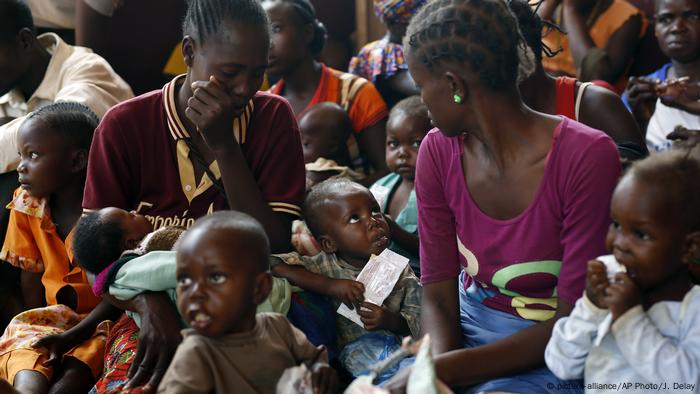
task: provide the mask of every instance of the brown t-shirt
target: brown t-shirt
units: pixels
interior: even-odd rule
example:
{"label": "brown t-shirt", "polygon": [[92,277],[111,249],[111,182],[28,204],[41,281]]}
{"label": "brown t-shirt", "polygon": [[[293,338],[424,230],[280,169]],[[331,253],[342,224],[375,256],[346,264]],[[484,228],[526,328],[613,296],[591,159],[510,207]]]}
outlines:
{"label": "brown t-shirt", "polygon": [[[215,211],[227,208],[227,200],[205,173],[199,183],[195,182],[194,169],[186,141],[190,135],[175,108],[176,87],[185,79],[180,76],[170,82],[161,90],[148,93],[115,106],[105,115],[95,132],[89,158],[88,173],[82,208],[89,210],[112,206],[144,214],[153,224],[156,229],[165,226],[179,226],[188,227],[198,218]],[[290,106],[283,98],[259,91],[249,103],[244,113],[234,121],[232,132],[238,141],[249,168],[263,197],[274,211],[299,216],[305,189],[305,172],[299,131]],[[217,180],[221,177],[218,165],[215,161],[209,168]],[[235,191],[246,194],[246,189]]]}
{"label": "brown t-shirt", "polygon": [[285,369],[301,364],[302,362],[327,361],[325,350],[314,347],[300,330],[291,325],[284,315],[273,313],[258,313],[256,317],[256,324],[253,330],[244,333],[230,334],[220,338],[210,338],[198,335],[192,330],[183,331],[184,337],[158,389],[158,393],[217,393],[258,394],[275,393],[277,384]]}

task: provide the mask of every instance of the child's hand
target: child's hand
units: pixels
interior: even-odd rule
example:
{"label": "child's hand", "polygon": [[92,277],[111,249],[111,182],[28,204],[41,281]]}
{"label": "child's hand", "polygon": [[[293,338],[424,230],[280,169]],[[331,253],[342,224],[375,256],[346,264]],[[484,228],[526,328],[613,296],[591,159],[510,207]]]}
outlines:
{"label": "child's hand", "polygon": [[50,357],[43,363],[43,366],[55,368],[60,365],[64,354],[76,346],[80,344],[80,342],[64,334],[58,334],[56,335],[51,335],[40,339],[32,345],[35,348],[47,348]]}
{"label": "child's hand", "polygon": [[194,123],[211,149],[236,142],[231,132],[233,121],[238,112],[245,108],[246,103],[236,103],[224,86],[213,75],[207,81],[194,81],[191,86],[193,94],[187,103],[188,106],[185,111],[186,116]]}
{"label": "child's hand", "polygon": [[350,308],[353,309],[355,305],[358,305],[364,301],[364,293],[365,289],[363,284],[357,281],[346,279],[335,279],[331,287],[330,292],[332,297],[340,300]]}
{"label": "child's hand", "polygon": [[616,273],[614,282],[609,285],[606,291],[604,301],[612,313],[613,321],[630,309],[635,306],[641,304],[642,300],[641,294],[637,286],[626,273]]}
{"label": "child's hand", "polygon": [[606,308],[608,307],[605,301],[606,289],[610,285],[607,276],[606,266],[601,261],[595,260],[590,260],[587,265],[586,284],[586,295],[593,304],[600,308]]}
{"label": "child's hand", "polygon": [[399,314],[395,313],[383,306],[379,306],[369,302],[363,302],[358,312],[366,330],[370,331],[383,329],[394,332],[397,332],[398,321],[403,318]]}
{"label": "child's hand", "polygon": [[325,393],[334,393],[338,391],[338,377],[336,371],[326,363],[317,362],[312,367],[312,384],[314,393],[324,394]]}

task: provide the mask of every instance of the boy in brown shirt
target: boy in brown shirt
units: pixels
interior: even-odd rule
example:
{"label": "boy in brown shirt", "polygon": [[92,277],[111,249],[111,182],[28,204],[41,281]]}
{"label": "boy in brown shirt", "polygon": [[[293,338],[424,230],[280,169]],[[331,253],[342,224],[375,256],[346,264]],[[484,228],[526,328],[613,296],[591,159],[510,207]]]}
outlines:
{"label": "boy in brown shirt", "polygon": [[208,393],[212,392],[261,393],[273,393],[284,370],[304,362],[315,363],[310,368],[313,373],[312,381],[315,392],[334,392],[336,384],[335,372],[325,363],[316,361],[326,359],[325,349],[314,347],[299,330],[292,326],[283,315],[272,313],[255,314],[257,305],[265,300],[271,289],[271,277],[269,271],[269,242],[261,225],[249,215],[233,211],[221,211],[199,219],[183,237],[177,248],[177,290],[178,308],[182,317],[191,327],[183,332],[184,337],[159,387],[159,393]]}

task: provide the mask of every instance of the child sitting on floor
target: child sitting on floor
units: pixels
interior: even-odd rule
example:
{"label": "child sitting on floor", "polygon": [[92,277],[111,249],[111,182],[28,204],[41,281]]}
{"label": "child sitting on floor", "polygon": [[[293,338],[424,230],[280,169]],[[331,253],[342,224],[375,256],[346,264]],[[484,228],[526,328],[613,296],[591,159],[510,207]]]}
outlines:
{"label": "child sitting on floor", "polygon": [[382,353],[388,354],[400,345],[399,338],[409,335],[417,336],[419,332],[420,286],[410,267],[406,266],[390,294],[381,306],[364,301],[364,286],[355,280],[372,254],[378,255],[387,248],[391,240],[390,228],[377,202],[366,187],[345,179],[330,179],[314,187],[309,193],[304,203],[303,212],[310,230],[319,242],[323,252],[313,257],[301,256],[295,253],[273,255],[273,274],[287,278],[294,285],[332,297],[335,310],[343,303],[356,306],[364,327],[336,313],[336,324],[341,365],[354,376],[359,376],[368,369],[370,363],[358,363],[350,349],[359,348],[352,343],[358,344],[367,339],[367,343],[376,343],[367,335],[371,331],[376,331],[385,338],[386,347],[365,346],[366,351],[377,351],[371,363],[379,360]]}
{"label": "child sitting on floor", "polygon": [[[98,118],[90,109],[78,103],[60,102],[45,106],[28,116],[20,128],[18,138],[20,161],[17,169],[21,186],[15,191],[14,198],[7,207],[11,210],[8,228],[0,258],[22,269],[26,295],[41,294],[43,299],[35,303],[44,307],[28,310],[14,317],[0,340],[0,379],[8,380],[16,391],[24,393],[67,392],[87,392],[102,369],[104,342],[109,325],[101,322],[115,317],[115,309],[92,294],[85,273],[74,262],[71,248],[72,230],[82,211],[81,204],[86,175],[87,158],[94,130],[98,123]],[[70,336],[65,332],[72,328]]]}
{"label": "child sitting on floor", "polygon": [[388,248],[411,259],[410,264],[416,276],[420,277],[418,229],[416,199],[414,185],[416,161],[420,144],[427,133],[432,127],[427,108],[422,102],[419,96],[412,96],[397,103],[390,113],[386,129],[386,163],[392,173],[378,180],[370,189],[380,204],[390,226],[392,235],[392,242]]}
{"label": "child sitting on floor", "polygon": [[269,242],[261,225],[249,215],[233,211],[220,211],[197,220],[177,246],[177,288],[178,308],[182,317],[193,328],[183,331],[183,339],[159,387],[159,393],[274,393],[277,383],[285,369],[306,362],[312,363],[314,392],[335,392],[335,372],[325,363],[315,361],[326,359],[325,349],[314,347],[299,330],[292,326],[283,315],[271,313],[256,314],[257,306],[267,298],[272,286],[272,279],[269,272]]}
{"label": "child sitting on floor", "polygon": [[[649,392],[687,390],[695,392],[700,381],[700,287],[692,285],[688,268],[700,255],[700,184],[694,180],[700,179],[700,161],[686,150],[661,153],[634,164],[617,186],[611,204],[612,223],[607,236],[607,247],[624,271],[612,275],[600,261],[593,260],[588,263],[586,289],[583,297],[577,301],[571,315],[557,321],[545,353],[546,364],[560,379],[585,379],[588,392],[610,392],[618,382],[633,382],[640,386],[628,387],[636,392]],[[649,389],[655,383],[659,388]]]}

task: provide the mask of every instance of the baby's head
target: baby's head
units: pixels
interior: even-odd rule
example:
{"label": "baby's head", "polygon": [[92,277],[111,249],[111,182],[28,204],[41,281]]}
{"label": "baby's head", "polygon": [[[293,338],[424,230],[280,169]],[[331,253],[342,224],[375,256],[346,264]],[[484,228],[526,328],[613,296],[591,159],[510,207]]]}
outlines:
{"label": "baby's head", "polygon": [[367,188],[359,184],[346,179],[336,178],[322,182],[311,189],[304,203],[303,211],[306,222],[310,230],[319,243],[323,251],[327,253],[334,253],[349,263],[358,266],[363,266],[372,254],[378,255],[387,247],[390,241],[390,231],[387,223],[376,200]]}
{"label": "baby's head", "polygon": [[20,186],[35,198],[46,198],[70,184],[83,188],[74,180],[83,179],[87,166],[88,153],[94,131],[99,121],[96,115],[87,107],[81,104],[72,102],[59,102],[44,106],[30,114],[20,126],[17,139],[20,162],[17,168]]}
{"label": "baby's head", "polygon": [[416,161],[420,144],[425,135],[432,127],[427,107],[422,102],[419,96],[411,96],[399,102],[391,109],[386,128],[386,164],[391,171],[401,175],[403,179],[413,182],[415,178]]}
{"label": "baby's head", "polygon": [[305,163],[311,163],[322,157],[328,159],[333,160],[340,165],[349,166],[349,154],[347,148],[347,141],[352,132],[352,124],[345,110],[337,104],[329,102],[324,102],[314,106],[301,117],[299,123]]}
{"label": "baby's head", "polygon": [[664,54],[673,60],[682,63],[691,63],[700,59],[700,0],[655,0],[655,34],[661,50]]}
{"label": "baby's head", "polygon": [[152,225],[143,215],[117,208],[111,207],[87,213],[78,221],[74,231],[72,243],[75,257],[78,264],[90,274],[97,275],[119,258],[124,251],[136,248],[147,235],[153,231]]}
{"label": "baby's head", "polygon": [[679,275],[687,275],[688,265],[694,266],[700,256],[700,185],[697,181],[700,177],[700,161],[685,151],[671,151],[653,155],[632,165],[630,169],[619,182],[612,197],[611,209],[612,223],[606,239],[608,249],[614,254],[617,261],[626,267],[628,274],[643,292],[663,283]]}
{"label": "baby's head", "polygon": [[256,307],[267,298],[271,290],[272,280],[269,271],[269,257],[270,251],[268,238],[261,224],[249,215],[234,211],[220,211],[199,219],[195,223],[185,234],[177,245],[177,295],[179,311],[184,320],[200,334],[209,337],[219,337],[226,334],[249,331],[254,327]]}

